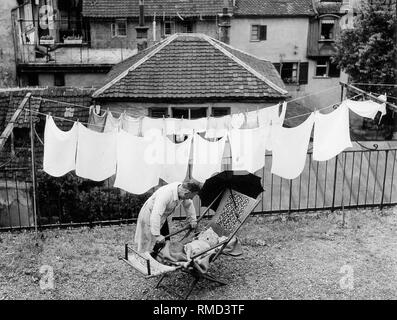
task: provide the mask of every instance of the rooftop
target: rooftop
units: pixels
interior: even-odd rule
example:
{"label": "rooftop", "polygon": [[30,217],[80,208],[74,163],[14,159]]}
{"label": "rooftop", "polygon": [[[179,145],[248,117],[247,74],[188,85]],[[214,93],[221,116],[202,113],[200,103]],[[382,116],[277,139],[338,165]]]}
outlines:
{"label": "rooftop", "polygon": [[235,16],[306,16],[313,15],[316,13],[313,11],[312,0],[236,0],[236,7],[234,11]]}
{"label": "rooftop", "polygon": [[231,99],[268,98],[285,98],[288,93],[277,71],[271,62],[256,57],[227,45],[219,41],[202,34],[175,34],[115,66],[109,73],[102,87],[94,93],[93,98],[140,98],[149,99],[162,98],[176,99],[191,98],[204,99],[219,98]]}

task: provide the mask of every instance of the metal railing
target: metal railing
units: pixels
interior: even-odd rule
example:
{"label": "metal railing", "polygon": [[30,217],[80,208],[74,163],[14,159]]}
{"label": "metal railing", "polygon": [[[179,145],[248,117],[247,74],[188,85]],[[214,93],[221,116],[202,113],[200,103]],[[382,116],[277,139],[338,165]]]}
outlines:
{"label": "metal railing", "polygon": [[[262,195],[262,201],[255,209],[254,214],[272,214],[324,210],[334,210],[343,208],[380,207],[397,204],[397,185],[396,181],[397,169],[397,149],[384,149],[380,150],[361,150],[345,151],[329,161],[319,162],[312,160],[312,152],[308,153],[305,169],[299,177],[293,180],[287,180],[274,175],[270,172],[272,155],[266,155],[266,166],[255,174],[261,177],[265,191]],[[38,172],[37,192],[38,222],[39,228],[57,228],[79,226],[88,226],[125,223],[135,221],[141,206],[149,195],[135,196],[113,187],[113,178],[100,183],[93,182],[76,177],[72,172],[61,178],[53,178],[44,173]],[[31,168],[7,168],[1,167],[0,172],[0,231],[34,229],[32,206],[32,198]],[[223,158],[223,170],[231,169],[230,158]],[[184,212],[180,209],[173,215],[177,218],[183,218]],[[201,211],[199,199],[195,199],[196,208]],[[189,175],[192,170],[189,165]]]}

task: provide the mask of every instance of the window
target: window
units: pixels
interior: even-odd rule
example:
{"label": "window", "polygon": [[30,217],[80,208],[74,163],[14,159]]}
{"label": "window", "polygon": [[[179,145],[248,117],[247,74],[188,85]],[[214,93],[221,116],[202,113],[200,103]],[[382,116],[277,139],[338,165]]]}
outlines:
{"label": "window", "polygon": [[267,36],[267,26],[265,25],[251,25],[251,41],[262,41],[266,40]]}
{"label": "window", "polygon": [[193,22],[191,21],[184,21],[182,25],[182,32],[185,33],[193,33]]}
{"label": "window", "polygon": [[149,116],[153,118],[159,118],[168,117],[168,109],[166,108],[149,108]]}
{"label": "window", "polygon": [[165,22],[164,23],[164,35],[167,36],[168,36],[174,33],[175,31],[175,23],[172,21],[167,21]]}
{"label": "window", "polygon": [[65,86],[65,75],[62,73],[55,73],[54,76],[54,85],[57,86]]}
{"label": "window", "polygon": [[215,117],[221,117],[227,115],[231,114],[230,113],[230,108],[219,108],[216,107],[212,108],[212,116]]}
{"label": "window", "polygon": [[298,81],[298,62],[284,62],[280,64],[280,74],[283,81],[283,82],[287,84],[292,83],[297,83]]}
{"label": "window", "polygon": [[112,37],[126,37],[127,33],[127,21],[125,20],[117,20],[116,22],[111,24],[111,31]]}
{"label": "window", "polygon": [[207,116],[207,108],[172,108],[172,117],[177,118],[190,119],[194,119],[203,118]]}
{"label": "window", "polygon": [[335,20],[333,19],[328,19],[322,19],[320,22],[320,29],[321,27],[320,36],[320,40],[333,40],[335,35]]}
{"label": "window", "polygon": [[30,86],[39,86],[39,80],[38,73],[28,73],[27,76],[27,85]]}
{"label": "window", "polygon": [[320,58],[322,59],[317,60],[316,71],[316,76],[323,77],[327,77],[328,72],[327,71],[327,66],[328,68],[327,61],[329,59],[325,58]]}
{"label": "window", "polygon": [[332,62],[331,62],[330,58],[321,58],[317,60],[316,70],[316,74],[315,75],[319,77],[339,77],[340,75],[340,70],[336,64]]}
{"label": "window", "polygon": [[296,61],[298,62],[286,62],[274,63],[275,68],[279,73],[282,79],[285,84],[308,84],[308,62],[302,62]]}

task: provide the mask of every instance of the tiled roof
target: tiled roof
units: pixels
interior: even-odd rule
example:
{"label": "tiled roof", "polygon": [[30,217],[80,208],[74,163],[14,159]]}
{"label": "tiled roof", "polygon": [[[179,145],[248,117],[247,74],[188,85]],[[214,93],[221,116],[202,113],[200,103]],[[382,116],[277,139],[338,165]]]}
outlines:
{"label": "tiled roof", "polygon": [[171,98],[175,99],[194,98],[202,99],[225,98],[241,98],[245,99],[254,98],[264,98],[268,97],[279,98],[285,97],[287,93],[283,83],[274,66],[270,63],[227,46],[207,36],[200,34],[176,34],[156,45],[156,48],[150,48],[139,57],[133,57],[114,67],[110,73],[104,86],[94,93],[94,98],[135,98],[140,99]]}
{"label": "tiled roof", "polygon": [[[151,16],[163,17],[161,16],[174,17],[180,15],[181,17],[204,16],[214,16],[222,12],[224,5],[224,0],[145,0],[144,7],[145,16]],[[139,0],[85,0],[83,3],[83,8],[82,15],[86,17],[96,18],[119,17],[139,17]],[[229,10],[232,11],[232,2],[229,0]]]}
{"label": "tiled roof", "polygon": [[314,15],[312,4],[312,0],[236,0],[236,7],[234,11],[235,16],[287,16],[289,15],[294,16],[309,15]]}
{"label": "tiled roof", "polygon": [[[88,121],[88,109],[76,106],[71,106],[55,102],[35,99],[36,98],[50,99],[50,100],[66,102],[72,104],[80,105],[89,107],[92,100],[91,96],[94,89],[85,89],[61,87],[56,88],[25,88],[16,90],[0,91],[0,123],[2,123],[0,130],[2,132],[21,102],[28,92],[32,93],[31,105],[33,110],[43,113],[50,113],[55,117],[60,117],[75,120],[79,119],[82,123]],[[20,128],[25,127],[29,127],[30,116],[28,110],[24,110],[20,115],[15,126]],[[54,119],[62,130],[69,130],[73,122]],[[45,120],[43,115],[34,116],[34,121],[38,123],[41,119]],[[4,114],[3,121],[1,121],[1,114]]]}

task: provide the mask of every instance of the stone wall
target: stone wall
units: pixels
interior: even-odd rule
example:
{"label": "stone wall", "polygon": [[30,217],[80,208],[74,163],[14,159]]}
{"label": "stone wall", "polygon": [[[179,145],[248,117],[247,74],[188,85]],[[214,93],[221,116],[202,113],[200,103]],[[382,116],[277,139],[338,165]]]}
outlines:
{"label": "stone wall", "polygon": [[0,87],[11,87],[16,85],[16,71],[15,56],[12,31],[11,10],[17,6],[17,0],[1,0],[0,3],[0,67]]}

